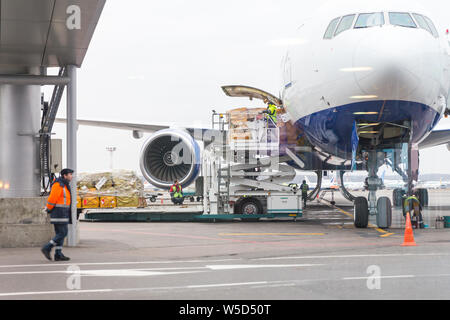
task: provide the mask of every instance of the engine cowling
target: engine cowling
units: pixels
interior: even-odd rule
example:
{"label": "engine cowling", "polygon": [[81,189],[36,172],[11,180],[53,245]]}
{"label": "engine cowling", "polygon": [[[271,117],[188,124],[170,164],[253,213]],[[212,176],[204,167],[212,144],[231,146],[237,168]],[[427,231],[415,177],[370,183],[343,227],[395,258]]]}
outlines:
{"label": "engine cowling", "polygon": [[447,143],[447,148],[449,152],[450,150],[450,142],[448,145]]}
{"label": "engine cowling", "polygon": [[170,187],[176,179],[184,187],[188,186],[193,183],[200,173],[201,153],[199,145],[187,131],[176,129],[167,129],[156,132],[145,143],[141,151],[140,162],[140,166],[142,173],[148,182],[157,187],[166,189]]}

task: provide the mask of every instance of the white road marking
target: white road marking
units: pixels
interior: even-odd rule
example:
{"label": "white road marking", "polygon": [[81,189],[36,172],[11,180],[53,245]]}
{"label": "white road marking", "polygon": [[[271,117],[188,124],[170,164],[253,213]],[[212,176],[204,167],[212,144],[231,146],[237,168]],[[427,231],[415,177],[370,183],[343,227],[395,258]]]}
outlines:
{"label": "white road marking", "polygon": [[[243,283],[224,283],[212,284],[194,285],[171,287],[138,288],[99,289],[85,290],[50,291],[20,292],[0,293],[0,297],[21,296],[46,295],[80,294],[93,293],[103,293],[126,292],[151,291],[166,290],[198,289],[202,289],[239,286],[250,286],[250,288],[255,289],[273,286],[292,286],[299,285],[304,282],[342,281],[349,280],[367,280],[369,277],[347,277],[349,278],[333,279],[313,279],[277,281],[241,282]],[[444,276],[450,276],[450,274],[441,274],[437,275],[408,275],[386,276],[379,277],[382,279],[397,278],[439,277]]]}
{"label": "white road marking", "polygon": [[156,276],[169,275],[188,274],[197,273],[203,271],[191,271],[169,272],[143,271],[129,270],[122,270],[91,270],[85,271],[81,270],[80,273],[81,276],[109,277],[137,277]]}
{"label": "white road marking", "polygon": [[[387,276],[373,277],[373,279],[387,279],[404,278],[414,278],[417,276],[413,275],[398,275],[396,276]],[[370,277],[365,276],[367,277],[347,277],[341,279],[343,280],[366,280],[370,278]]]}
{"label": "white road marking", "polygon": [[12,265],[0,265],[0,268],[16,268],[39,267],[47,267],[68,266],[75,265],[79,266],[83,266],[92,265],[92,266],[99,265],[128,265],[151,264],[167,264],[190,263],[203,263],[218,262],[222,262],[242,260],[243,259],[220,259],[218,260],[201,260],[171,261],[155,261],[121,262],[98,262],[76,263],[77,262],[69,263],[50,263],[34,264]]}
{"label": "white road marking", "polygon": [[[85,270],[81,269],[79,273],[80,275],[91,276],[141,276],[164,275],[198,272],[205,269],[214,270],[212,271],[221,270],[249,269],[252,268],[288,268],[299,267],[320,266],[323,264],[296,264],[274,265],[260,265],[255,264],[251,265],[210,265],[195,267],[160,268],[150,268],[128,269],[103,269]],[[24,275],[47,274],[73,274],[73,271],[61,270],[41,270],[37,271],[22,271],[0,272],[0,276],[9,275]]]}
{"label": "white road marking", "polygon": [[265,281],[261,281],[263,282],[255,282],[235,283],[230,283],[218,284],[198,285],[190,285],[185,288],[187,288],[191,289],[206,288],[223,287],[236,286],[258,285],[266,284],[269,282]]}
{"label": "white road marking", "polygon": [[16,296],[35,295],[49,295],[54,294],[85,293],[105,293],[112,292],[115,290],[113,289],[96,289],[92,290],[77,290],[57,291],[47,291],[27,292],[20,292],[4,293],[0,293],[0,297]]}
{"label": "white road marking", "polygon": [[381,257],[394,257],[417,256],[449,256],[450,254],[442,253],[428,253],[424,254],[418,253],[413,253],[409,254],[377,254],[355,255],[339,255],[317,256],[292,256],[280,257],[260,258],[252,259],[261,261],[266,260],[279,260],[300,259],[322,259],[345,258],[358,258]]}
{"label": "white road marking", "polygon": [[212,270],[228,270],[241,269],[262,268],[285,268],[302,267],[321,266],[324,264],[297,264],[291,265],[293,264],[289,264],[285,265],[207,265],[206,267]]}
{"label": "white road marking", "polygon": [[226,287],[243,286],[248,286],[268,284],[270,282],[264,281],[260,282],[231,283],[208,284],[200,285],[196,285],[173,287],[166,287],[144,288],[105,289],[81,290],[54,291],[21,292],[0,293],[0,297],[21,296],[46,295],[78,294],[91,293],[102,293],[125,292],[149,291],[166,290],[195,289],[210,288]]}
{"label": "white road marking", "polygon": [[[156,270],[161,271],[184,270],[192,270],[207,269],[204,267],[187,267],[185,268],[157,268],[123,269],[110,269],[88,270],[80,270],[80,274],[106,274],[110,273],[111,274],[115,272],[118,274],[121,272],[127,272],[129,273],[136,272],[137,275],[140,272],[152,272]],[[50,271],[34,271],[12,272],[1,272],[0,275],[15,275],[38,274],[73,274],[73,271],[61,270],[54,270]]]}

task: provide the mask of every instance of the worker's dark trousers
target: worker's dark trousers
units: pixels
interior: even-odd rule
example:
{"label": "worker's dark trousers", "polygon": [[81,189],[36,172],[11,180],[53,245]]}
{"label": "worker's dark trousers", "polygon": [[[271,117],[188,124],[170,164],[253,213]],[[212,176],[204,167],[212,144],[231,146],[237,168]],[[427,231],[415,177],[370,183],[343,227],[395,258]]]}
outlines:
{"label": "worker's dark trousers", "polygon": [[302,198],[304,205],[305,208],[307,204],[307,195],[302,195]]}
{"label": "worker's dark trousers", "polygon": [[178,198],[172,197],[171,199],[174,204],[178,204],[179,205],[183,204],[184,200],[184,197]]}
{"label": "worker's dark trousers", "polygon": [[62,249],[64,242],[65,239],[68,233],[68,225],[66,224],[54,224],[54,227],[56,235],[55,236],[45,247],[46,250],[51,250],[54,246],[55,248],[55,255],[61,255]]}

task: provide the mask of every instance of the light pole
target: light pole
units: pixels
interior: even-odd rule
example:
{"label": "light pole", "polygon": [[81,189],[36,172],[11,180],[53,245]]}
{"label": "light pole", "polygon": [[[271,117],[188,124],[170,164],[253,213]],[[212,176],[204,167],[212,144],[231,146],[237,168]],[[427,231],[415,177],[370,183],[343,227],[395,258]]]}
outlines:
{"label": "light pole", "polygon": [[112,172],[113,168],[113,160],[114,152],[118,149],[115,147],[110,146],[112,147],[106,147],[106,149],[109,153],[110,151],[110,169]]}

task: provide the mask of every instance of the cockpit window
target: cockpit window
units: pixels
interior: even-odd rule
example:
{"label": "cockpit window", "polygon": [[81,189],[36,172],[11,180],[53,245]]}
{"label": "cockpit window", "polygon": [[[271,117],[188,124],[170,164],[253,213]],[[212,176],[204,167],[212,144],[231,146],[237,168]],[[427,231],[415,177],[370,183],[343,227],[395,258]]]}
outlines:
{"label": "cockpit window", "polygon": [[324,36],[324,39],[332,39],[337,26],[340,20],[340,17],[333,20],[332,20],[327,29]]}
{"label": "cockpit window", "polygon": [[389,13],[390,23],[393,25],[412,28],[417,28],[417,26],[413,20],[409,13],[403,13],[391,12]]}
{"label": "cockpit window", "polygon": [[425,16],[423,16],[431,30],[432,33],[434,37],[438,38],[439,36],[439,34],[434,24],[431,19]]}
{"label": "cockpit window", "polygon": [[431,29],[428,25],[425,19],[422,15],[416,14],[412,13],[414,14],[412,14],[420,28],[426,30],[432,34],[433,33]]}
{"label": "cockpit window", "polygon": [[341,20],[339,25],[335,33],[335,36],[351,28],[352,27],[355,16],[356,15],[347,15],[349,16],[344,16]]}
{"label": "cockpit window", "polygon": [[384,15],[383,13],[363,13],[365,14],[360,14],[357,20],[354,28],[356,29],[361,28],[367,28],[377,26],[381,26],[385,24]]}

